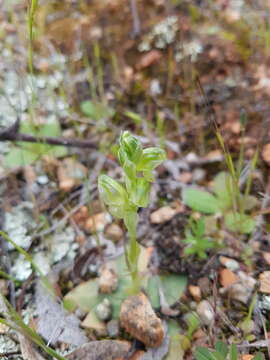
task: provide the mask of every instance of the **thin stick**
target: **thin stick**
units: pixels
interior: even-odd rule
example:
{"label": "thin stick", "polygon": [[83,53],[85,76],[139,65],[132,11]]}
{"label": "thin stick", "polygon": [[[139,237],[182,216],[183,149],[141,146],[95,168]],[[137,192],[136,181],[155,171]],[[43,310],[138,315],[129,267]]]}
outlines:
{"label": "thin stick", "polygon": [[0,141],[16,141],[36,143],[40,143],[58,146],[76,147],[83,148],[97,148],[97,143],[93,139],[89,140],[73,139],[62,137],[51,137],[49,136],[45,137],[41,137],[23,133],[19,133],[19,119],[13,125],[1,131],[0,132]]}
{"label": "thin stick", "polygon": [[129,0],[131,12],[133,23],[133,35],[135,36],[139,35],[141,31],[141,27],[140,20],[138,12],[137,4],[136,0]]}

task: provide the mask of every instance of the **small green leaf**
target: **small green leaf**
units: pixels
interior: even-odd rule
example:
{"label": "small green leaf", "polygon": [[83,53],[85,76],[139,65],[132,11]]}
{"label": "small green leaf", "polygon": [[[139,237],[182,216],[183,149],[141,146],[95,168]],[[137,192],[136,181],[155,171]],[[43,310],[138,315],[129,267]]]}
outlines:
{"label": "small green leaf", "polygon": [[139,171],[143,171],[148,172],[153,170],[158,166],[165,160],[166,160],[166,154],[164,150],[156,147],[150,147],[145,149],[144,148],[142,156],[137,166],[137,170]]}
{"label": "small green leaf", "polygon": [[264,358],[263,354],[259,353],[258,354],[257,353],[253,359],[254,360],[264,360]]}
{"label": "small green leaf", "polygon": [[114,109],[105,104],[97,102],[93,102],[88,100],[81,102],[80,108],[81,106],[81,111],[88,117],[92,119],[97,121],[101,120],[105,120],[110,118],[114,115],[115,111]]}
{"label": "small green leaf", "polygon": [[216,360],[213,356],[211,352],[205,347],[202,347],[200,346],[196,348],[195,355],[195,359],[198,360]]}
{"label": "small green leaf", "polygon": [[111,206],[117,206],[115,207],[123,206],[128,203],[128,199],[126,191],[122,185],[118,182],[112,178],[106,175],[100,175],[98,179],[98,187],[99,193],[102,199],[106,205]]}
{"label": "small green leaf", "polygon": [[215,347],[216,351],[222,355],[225,360],[225,356],[226,357],[229,350],[227,344],[225,344],[225,343],[221,341],[217,341],[215,345]]}
{"label": "small green leaf", "polygon": [[228,209],[232,204],[233,189],[231,175],[225,172],[221,172],[215,177],[212,188],[218,199],[220,204],[221,209]]}
{"label": "small green leaf", "polygon": [[235,344],[232,344],[230,347],[229,351],[230,355],[230,360],[238,360],[238,353],[237,348]]}
{"label": "small green leaf", "polygon": [[255,229],[256,223],[252,217],[248,215],[235,212],[230,212],[225,215],[225,224],[228,230],[241,233],[244,234],[249,234]]}
{"label": "small green leaf", "polygon": [[187,278],[185,276],[173,274],[158,276],[153,276],[149,279],[147,288],[147,292],[149,296],[152,306],[156,308],[160,306],[159,293],[159,287],[161,286],[167,302],[170,307],[172,305],[179,300],[182,294],[186,287],[187,282]]}
{"label": "small green leaf", "polygon": [[183,192],[182,194],[184,203],[189,206],[193,210],[208,214],[214,214],[218,212],[219,210],[219,204],[217,198],[211,194],[205,191],[199,190],[195,188],[186,188]]}

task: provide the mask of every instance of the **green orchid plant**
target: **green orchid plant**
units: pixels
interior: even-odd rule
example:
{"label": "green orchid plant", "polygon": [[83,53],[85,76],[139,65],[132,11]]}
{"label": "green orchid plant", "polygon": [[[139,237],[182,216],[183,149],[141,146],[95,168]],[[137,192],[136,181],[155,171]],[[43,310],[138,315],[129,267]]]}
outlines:
{"label": "green orchid plant", "polygon": [[133,287],[134,291],[138,291],[140,284],[140,280],[138,270],[138,260],[140,252],[140,247],[137,240],[138,209],[141,207],[147,207],[149,203],[149,199],[151,184],[154,180],[154,169],[162,163],[166,159],[166,155],[163,149],[156,147],[151,147],[143,149],[140,141],[128,131],[124,131],[121,135],[119,143],[118,158],[119,162],[123,169],[124,173],[124,185],[106,175],[100,175],[98,181],[98,187],[100,196],[102,200],[107,206],[110,213],[117,218],[122,219],[128,231],[130,239],[129,247],[126,251],[126,256],[127,266],[130,272],[133,283]]}

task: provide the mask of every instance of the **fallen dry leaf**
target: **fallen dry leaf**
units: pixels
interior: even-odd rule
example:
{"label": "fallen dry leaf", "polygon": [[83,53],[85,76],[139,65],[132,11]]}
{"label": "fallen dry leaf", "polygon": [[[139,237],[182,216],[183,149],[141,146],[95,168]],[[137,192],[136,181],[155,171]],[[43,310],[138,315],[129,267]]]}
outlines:
{"label": "fallen dry leaf", "polygon": [[139,70],[148,67],[153,64],[157,62],[162,56],[162,54],[160,51],[156,50],[151,50],[151,51],[145,54],[141,57],[139,61],[136,65],[136,69]]}
{"label": "fallen dry leaf", "polygon": [[36,290],[36,296],[35,300],[36,304],[36,310],[38,317],[37,326],[37,330],[48,342],[49,340],[52,345],[59,341],[61,341],[67,344],[71,344],[79,346],[87,342],[88,340],[83,331],[79,327],[80,323],[78,319],[74,315],[69,313],[64,310],[62,305],[56,301],[56,300],[49,292],[49,290],[45,289],[41,283],[38,283]]}
{"label": "fallen dry leaf", "polygon": [[224,268],[220,270],[219,275],[220,282],[223,287],[227,287],[237,282],[238,281],[238,277],[230,270],[226,268]]}
{"label": "fallen dry leaf", "polygon": [[148,299],[144,293],[141,293],[137,295],[131,296],[124,301],[121,306],[120,315],[120,322],[122,327],[130,334],[135,338],[139,340],[144,343],[148,347],[158,347],[161,345],[164,338],[164,329],[161,321],[156,315]]}
{"label": "fallen dry leaf", "polygon": [[259,275],[259,279],[260,283],[259,291],[263,293],[270,294],[270,271],[265,271]]}
{"label": "fallen dry leaf", "polygon": [[131,345],[128,341],[106,340],[101,340],[99,341],[95,341],[89,342],[83,345],[65,357],[70,360],[124,360],[128,353],[130,349]]}

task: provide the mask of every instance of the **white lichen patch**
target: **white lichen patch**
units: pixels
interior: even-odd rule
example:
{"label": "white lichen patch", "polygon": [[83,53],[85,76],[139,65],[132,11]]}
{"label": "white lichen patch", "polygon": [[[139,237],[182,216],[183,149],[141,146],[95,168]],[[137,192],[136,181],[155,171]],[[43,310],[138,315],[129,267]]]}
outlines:
{"label": "white lichen patch", "polygon": [[70,259],[74,259],[75,255],[76,257],[76,252],[78,248],[78,243],[74,242],[75,238],[75,232],[73,228],[71,227],[67,227],[66,229],[56,234],[50,239],[51,243],[51,257],[52,263],[56,263],[65,257],[65,258]]}
{"label": "white lichen patch", "polygon": [[15,260],[11,270],[12,270],[12,275],[17,279],[21,281],[25,281],[31,274],[32,272],[31,265],[22,255],[18,255],[20,256],[16,259]]}
{"label": "white lichen patch", "polygon": [[[11,212],[5,212],[4,230],[8,235],[16,244],[25,249],[29,248],[31,241],[31,237],[28,233],[35,228],[33,219],[28,208],[33,205],[30,203],[23,203],[18,206],[13,208]],[[14,248],[9,242],[9,250]]]}
{"label": "white lichen patch", "polygon": [[[19,349],[19,345],[9,337],[6,335],[0,335],[0,354],[2,354],[12,352],[17,352],[21,349]],[[10,359],[7,357],[1,357],[1,359],[6,360]],[[19,356],[16,357],[17,360],[21,360],[22,358]]]}
{"label": "white lichen patch", "polygon": [[177,16],[169,16],[154,26],[150,32],[144,37],[143,41],[139,44],[138,49],[141,52],[149,51],[153,48],[163,49],[174,42],[178,29],[178,21]]}
{"label": "white lichen patch", "polygon": [[200,41],[196,39],[186,43],[180,44],[182,43],[178,43],[176,47],[175,59],[178,63],[179,62],[185,58],[190,57],[191,61],[191,62],[195,62],[197,59],[199,54],[202,53],[203,49],[203,47]]}

